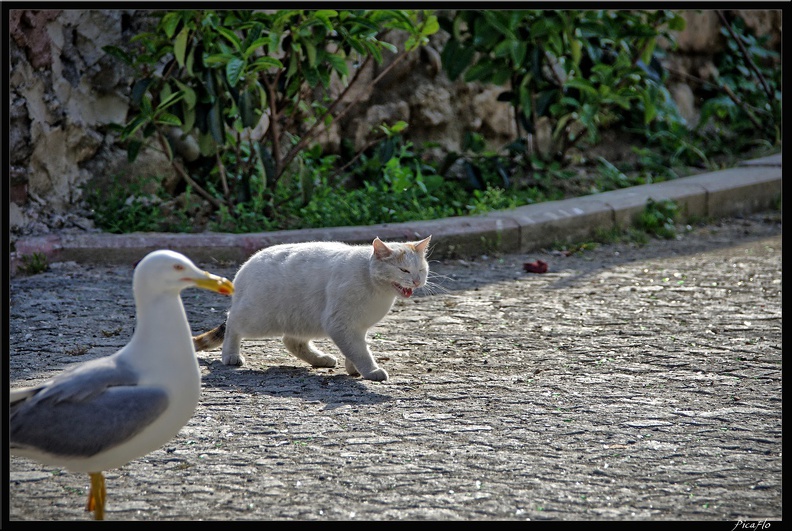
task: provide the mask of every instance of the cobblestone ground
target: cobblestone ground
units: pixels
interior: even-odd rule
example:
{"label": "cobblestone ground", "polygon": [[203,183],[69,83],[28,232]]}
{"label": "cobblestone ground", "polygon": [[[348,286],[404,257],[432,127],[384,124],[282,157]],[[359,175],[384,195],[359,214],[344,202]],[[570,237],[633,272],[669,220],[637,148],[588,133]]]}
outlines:
{"label": "cobblestone ground", "polygon": [[[313,369],[287,354],[277,339],[242,342],[248,365],[239,369],[222,366],[219,350],[198,353],[203,379],[202,399],[191,422],[165,447],[108,473],[108,520],[743,520],[782,519],[782,225],[780,212],[770,212],[695,228],[677,241],[651,241],[648,245],[610,244],[569,256],[548,252],[432,262],[434,289],[401,302],[370,333],[371,344],[392,379],[381,384],[347,376],[343,369]],[[41,274],[12,279],[10,311],[10,385],[33,384],[76,362],[109,354],[127,342],[135,325],[130,268],[63,265]],[[80,520],[90,518],[84,509],[89,477],[11,456],[8,495],[10,520]],[[187,290],[182,294],[193,330],[201,332],[221,322],[229,300],[201,290]],[[524,273],[521,264],[540,258],[550,265],[546,274]],[[235,264],[199,264],[213,272],[234,277]],[[318,343],[334,353],[331,343]]]}

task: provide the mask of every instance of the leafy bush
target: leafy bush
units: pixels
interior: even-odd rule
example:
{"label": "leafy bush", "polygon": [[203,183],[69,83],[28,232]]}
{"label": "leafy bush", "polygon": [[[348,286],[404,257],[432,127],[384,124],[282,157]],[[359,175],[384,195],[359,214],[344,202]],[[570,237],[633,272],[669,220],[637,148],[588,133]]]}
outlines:
{"label": "leafy bush", "polygon": [[658,115],[657,103],[665,100],[658,95],[662,90],[662,73],[656,56],[656,43],[660,36],[673,42],[668,30],[682,29],[685,21],[673,11],[599,10],[582,11],[560,10],[459,10],[452,19],[440,19],[441,26],[452,35],[442,51],[443,66],[452,80],[462,76],[465,81],[478,81],[509,86],[498,98],[515,108],[517,132],[524,131],[537,137],[538,153],[544,158],[562,160],[569,149],[585,139],[592,143],[597,141],[599,130],[626,118],[636,109],[641,109],[643,126],[649,124]]}
{"label": "leafy bush", "polygon": [[646,207],[639,217],[636,224],[641,229],[649,233],[665,239],[673,239],[676,235],[676,230],[675,223],[678,216],[678,206],[673,200],[667,200],[658,202],[650,198],[647,201]]}
{"label": "leafy bush", "polygon": [[[238,232],[398,222],[469,214],[675,178],[695,167],[716,168],[715,154],[738,154],[753,143],[780,145],[781,92],[779,59],[737,19],[723,27],[731,46],[719,59],[719,84],[711,84],[698,129],[682,119],[665,85],[658,39],[673,41],[668,31],[682,29],[683,19],[673,11],[605,10],[461,10],[439,21],[430,11],[338,10],[221,11],[160,11],[154,30],[136,36],[128,50],[108,46],[105,51],[130,65],[135,72],[130,120],[116,127],[132,161],[143,145],[152,143],[167,153],[183,183],[166,193],[156,182],[153,197],[142,192],[142,184],[113,189],[110,198],[88,191],[97,226],[114,233],[141,230],[201,230],[196,215],[212,230]],[[487,147],[480,132],[467,132],[459,153],[452,152],[439,164],[406,138],[408,123],[379,124],[377,138],[358,151],[348,147],[339,154],[324,153],[315,138],[357,102],[349,97],[366,63],[382,63],[386,52],[394,53],[389,64],[380,69],[374,84],[409,53],[421,46],[442,26],[451,36],[442,51],[443,68],[450,78],[504,85],[499,100],[515,109],[517,137],[498,151]],[[584,159],[578,149],[596,145],[605,129],[617,129],[639,139],[634,161],[616,164],[602,157],[589,157],[587,174],[571,167]],[[657,230],[663,232],[669,212],[652,206]],[[406,32],[406,44],[400,49],[389,42],[392,32]]]}
{"label": "leafy bush", "polygon": [[201,227],[196,227],[194,213],[200,209],[200,203],[189,188],[179,199],[172,198],[163,189],[158,179],[153,177],[126,182],[116,175],[106,190],[91,188],[85,191],[85,198],[92,211],[95,224],[106,232],[119,234],[133,232],[192,232]]}
{"label": "leafy bush", "polygon": [[33,275],[47,271],[49,268],[48,257],[43,253],[35,252],[29,255],[21,255],[21,264],[18,270],[28,275]]}
{"label": "leafy bush", "polygon": [[[385,49],[397,55],[380,77],[407,54],[425,43],[438,28],[436,17],[426,12],[398,10],[290,10],[268,11],[239,10],[161,11],[155,30],[138,35],[131,40],[138,48],[132,52],[108,45],[104,50],[134,69],[136,80],[131,91],[132,115],[128,123],[117,126],[122,141],[126,142],[130,161],[136,157],[142,145],[154,140],[173,162],[174,167],[187,184],[226,216],[251,209],[271,217],[279,183],[291,164],[324,129],[354,104],[345,97],[368,61],[382,62]],[[382,38],[392,30],[409,34],[402,51]],[[187,161],[183,168],[173,153],[186,144],[181,153]],[[330,89],[334,78],[345,88],[337,95]],[[235,206],[247,204],[241,211]]]}
{"label": "leafy bush", "polygon": [[780,145],[782,108],[781,78],[782,70],[777,52],[766,48],[768,37],[757,38],[747,28],[742,18],[737,18],[731,23],[724,18],[721,32],[727,40],[727,50],[715,57],[717,69],[715,82],[717,86],[708,91],[710,96],[702,106],[700,122],[696,131],[713,144],[711,148],[731,152],[738,152],[745,147],[745,143],[755,143],[757,138],[765,138],[766,145]]}

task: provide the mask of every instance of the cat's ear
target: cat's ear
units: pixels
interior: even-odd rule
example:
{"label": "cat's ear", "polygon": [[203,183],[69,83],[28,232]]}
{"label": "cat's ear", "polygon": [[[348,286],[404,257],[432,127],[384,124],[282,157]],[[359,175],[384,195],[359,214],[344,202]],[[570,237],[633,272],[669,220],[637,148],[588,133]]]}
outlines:
{"label": "cat's ear", "polygon": [[428,247],[431,237],[431,235],[426,238],[418,242],[414,245],[415,248],[418,252],[425,253]]}
{"label": "cat's ear", "polygon": [[374,256],[379,259],[384,259],[392,254],[392,250],[383,242],[377,237],[376,237],[373,242]]}

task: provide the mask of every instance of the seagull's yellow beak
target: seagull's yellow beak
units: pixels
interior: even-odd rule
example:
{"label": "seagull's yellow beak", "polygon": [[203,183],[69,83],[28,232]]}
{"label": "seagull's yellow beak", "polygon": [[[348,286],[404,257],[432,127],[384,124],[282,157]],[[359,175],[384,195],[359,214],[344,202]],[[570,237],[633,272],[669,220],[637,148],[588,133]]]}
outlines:
{"label": "seagull's yellow beak", "polygon": [[220,293],[226,295],[230,295],[234,293],[234,287],[232,282],[225,278],[204,271],[203,274],[206,276],[193,279],[197,287]]}

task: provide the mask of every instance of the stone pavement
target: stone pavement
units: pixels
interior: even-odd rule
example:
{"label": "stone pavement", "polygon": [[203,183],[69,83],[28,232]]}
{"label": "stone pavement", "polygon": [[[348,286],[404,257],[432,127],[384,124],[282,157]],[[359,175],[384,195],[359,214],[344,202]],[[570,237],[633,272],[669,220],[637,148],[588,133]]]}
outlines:
{"label": "stone pavement", "polygon": [[[762,206],[779,206],[781,157],[679,183],[680,189],[653,185],[645,191],[659,201],[663,191],[709,222],[681,232],[679,239],[613,243],[567,256],[522,240],[541,220],[544,241],[566,240],[562,229],[582,230],[569,219],[578,214],[588,224],[608,221],[594,214],[604,204],[612,222],[642,208],[647,196],[601,194],[576,207],[561,201],[554,211],[525,209],[498,216],[503,253],[472,243],[431,256],[431,285],[408,300],[400,300],[370,334],[371,348],[392,379],[376,383],[347,376],[343,368],[313,369],[287,354],[277,338],[242,342],[248,365],[224,367],[218,350],[198,354],[202,375],[202,399],[191,421],[163,448],[108,473],[108,520],[316,521],[474,520],[727,521],[726,530],[740,520],[782,520],[782,213]],[[13,387],[37,383],[77,362],[109,354],[124,345],[133,332],[132,265],[153,242],[143,239],[137,244],[90,254],[65,240],[49,272],[10,279],[8,380]],[[88,477],[12,456],[8,465],[7,499],[10,528],[19,520],[83,520]],[[185,290],[183,300],[193,331],[202,332],[222,322],[229,300],[201,290]],[[181,249],[207,270],[233,278],[239,261],[219,262],[213,246]],[[430,226],[445,238],[463,242],[463,228],[440,223]],[[545,274],[524,273],[523,264],[540,258],[550,265]],[[331,353],[333,344],[318,342]]]}
{"label": "stone pavement", "polygon": [[[722,528],[732,530],[737,520],[782,519],[782,267],[781,212],[773,211],[697,225],[676,240],[610,244],[568,256],[551,252],[505,254],[484,259],[431,261],[432,286],[402,301],[370,332],[371,347],[392,378],[383,383],[348,377],[342,367],[314,370],[287,353],[277,338],[242,342],[248,364],[240,368],[222,365],[219,350],[199,353],[203,395],[193,418],[167,446],[108,473],[108,520],[374,520],[539,520],[728,521]],[[11,279],[9,378],[12,386],[36,383],[76,362],[109,354],[127,342],[134,327],[130,265],[59,264],[46,273]],[[9,463],[9,514],[13,520],[84,520],[88,477],[14,457]],[[183,299],[190,323],[196,333],[220,323],[228,300],[202,290],[184,290]],[[545,274],[524,273],[521,264],[540,258],[550,265]],[[233,276],[237,265],[200,264],[218,274]],[[333,352],[332,344],[319,341],[319,346]]]}
{"label": "stone pavement", "polygon": [[139,233],[120,235],[88,233],[67,233],[19,239],[11,259],[12,273],[19,264],[19,257],[37,252],[47,255],[49,262],[74,261],[81,263],[133,263],[148,252],[162,248],[178,250],[197,261],[241,262],[261,248],[280,243],[317,240],[333,240],[351,243],[369,243],[377,236],[384,240],[413,240],[432,235],[433,254],[437,258],[500,253],[525,252],[546,247],[557,241],[568,242],[590,238],[597,230],[627,225],[644,209],[649,198],[659,201],[671,199],[678,203],[683,216],[693,219],[715,218],[758,211],[776,206],[781,198],[782,156],[778,154],[744,162],[738,167],[660,183],[639,186],[587,196],[524,206],[478,216],[355,227],[344,227],[279,231],[243,234],[212,233],[188,234]]}

